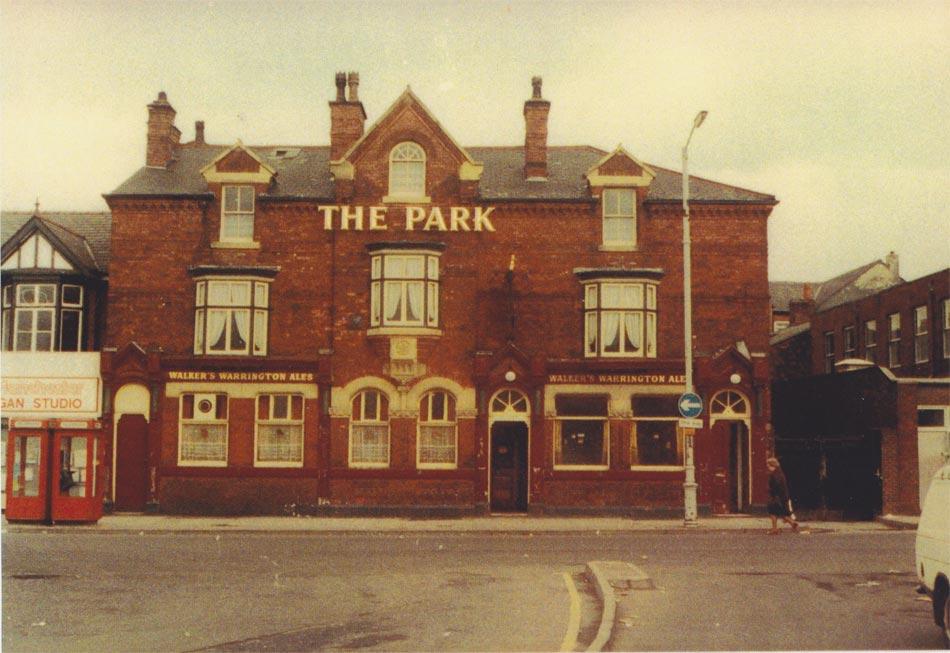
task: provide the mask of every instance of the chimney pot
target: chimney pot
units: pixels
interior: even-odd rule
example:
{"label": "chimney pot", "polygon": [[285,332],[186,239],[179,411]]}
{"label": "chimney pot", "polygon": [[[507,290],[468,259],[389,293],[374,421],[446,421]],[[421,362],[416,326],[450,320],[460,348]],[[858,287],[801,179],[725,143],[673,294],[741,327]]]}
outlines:
{"label": "chimney pot", "polygon": [[359,76],[359,72],[350,72],[348,76],[348,81],[349,93],[348,102],[355,103],[359,101],[358,96]]}
{"label": "chimney pot", "polygon": [[205,140],[204,129],[205,125],[204,121],[195,121],[195,143],[199,145],[205,145]]}
{"label": "chimney pot", "polygon": [[161,102],[167,102],[167,96],[165,92],[164,91],[160,91],[158,95],[158,101]]}
{"label": "chimney pot", "polygon": [[335,77],[336,91],[337,89],[336,100],[338,102],[345,102],[346,100],[345,96],[346,80],[346,73],[342,72],[338,72]]}
{"label": "chimney pot", "polygon": [[542,97],[541,91],[542,83],[542,77],[538,76],[534,76],[532,79],[532,84],[533,90],[532,99],[541,99]]}

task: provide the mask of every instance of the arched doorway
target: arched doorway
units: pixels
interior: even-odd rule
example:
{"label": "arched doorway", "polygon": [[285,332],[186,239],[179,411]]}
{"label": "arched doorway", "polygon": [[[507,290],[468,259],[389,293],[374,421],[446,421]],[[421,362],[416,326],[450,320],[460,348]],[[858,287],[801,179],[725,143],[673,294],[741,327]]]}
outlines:
{"label": "arched doorway", "polygon": [[504,389],[496,393],[490,402],[489,427],[491,445],[489,465],[490,493],[490,507],[492,512],[526,512],[528,499],[528,480],[529,466],[528,461],[529,441],[530,405],[526,396],[518,390]]}
{"label": "arched doorway", "polygon": [[147,437],[149,414],[149,393],[147,387],[137,384],[129,384],[121,387],[116,393],[114,407],[113,483],[112,488],[113,510],[140,512],[145,510],[148,497],[148,460]]}
{"label": "arched doorway", "polygon": [[719,514],[744,512],[750,505],[752,492],[751,469],[751,414],[749,401],[743,394],[733,390],[723,390],[714,395],[710,403],[710,431],[709,456],[712,473],[710,495],[712,511]]}

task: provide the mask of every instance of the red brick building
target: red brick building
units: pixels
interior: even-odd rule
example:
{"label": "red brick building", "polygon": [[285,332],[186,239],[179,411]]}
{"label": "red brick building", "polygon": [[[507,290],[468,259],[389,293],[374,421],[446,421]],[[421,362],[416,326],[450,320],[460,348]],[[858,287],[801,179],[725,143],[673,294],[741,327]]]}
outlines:
{"label": "red brick building", "polygon": [[[408,88],[371,127],[358,96],[358,76],[337,75],[329,146],[208,145],[199,121],[194,142],[182,143],[165,93],[149,106],[147,164],[106,197],[113,215],[108,328],[102,373],[112,399],[106,417],[115,444],[110,459],[114,507],[190,513],[409,511],[464,513],[494,511],[682,512],[684,464],[676,401],[684,386],[681,174],[640,162],[620,146],[611,153],[587,146],[555,147],[546,143],[550,102],[542,98],[540,77],[524,106],[525,144],[511,147],[462,147]],[[693,177],[691,185],[695,383],[706,404],[695,445],[701,510],[742,510],[765,501],[764,459],[769,448],[769,308],[766,225],[775,197]]]}
{"label": "red brick building", "polygon": [[808,321],[775,334],[771,341],[773,365],[776,449],[799,469],[789,471],[794,492],[798,484],[802,506],[824,501],[830,507],[865,516],[878,513],[918,514],[932,474],[950,458],[950,270],[944,270],[872,292],[854,292],[851,301],[831,302],[808,313]]}

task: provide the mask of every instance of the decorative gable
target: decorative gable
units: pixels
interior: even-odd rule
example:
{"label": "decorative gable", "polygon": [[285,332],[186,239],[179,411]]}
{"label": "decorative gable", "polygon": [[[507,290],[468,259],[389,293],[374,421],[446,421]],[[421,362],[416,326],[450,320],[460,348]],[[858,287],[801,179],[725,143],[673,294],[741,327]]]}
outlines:
{"label": "decorative gable", "polygon": [[240,140],[230,149],[225,151],[209,164],[202,169],[201,173],[208,183],[247,184],[269,184],[277,172],[269,166],[251,150],[245,147]]}
{"label": "decorative gable", "polygon": [[7,270],[36,268],[43,269],[74,270],[74,266],[41,234],[35,233],[3,259],[0,269]]}
{"label": "decorative gable", "polygon": [[615,187],[619,186],[632,187],[648,187],[656,176],[655,171],[632,156],[620,144],[614,151],[604,157],[586,172],[586,176],[591,187]]}
{"label": "decorative gable", "polygon": [[482,174],[483,165],[472,158],[443,127],[416,95],[407,87],[403,93],[390,107],[345,153],[339,160],[330,163],[331,172],[337,181],[354,180],[358,169],[377,167],[379,172],[388,162],[388,157],[392,148],[404,141],[415,142],[425,150],[427,159],[449,163],[458,172],[454,175],[457,182],[477,184]]}

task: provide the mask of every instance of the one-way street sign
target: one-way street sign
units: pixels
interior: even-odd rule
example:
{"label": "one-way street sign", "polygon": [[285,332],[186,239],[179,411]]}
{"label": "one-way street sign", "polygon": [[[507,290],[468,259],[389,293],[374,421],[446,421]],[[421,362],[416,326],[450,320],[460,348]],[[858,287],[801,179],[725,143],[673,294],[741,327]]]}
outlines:
{"label": "one-way street sign", "polygon": [[694,418],[701,414],[703,405],[701,398],[697,394],[690,392],[686,392],[680,396],[677,403],[680,414],[685,418]]}

